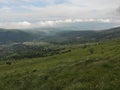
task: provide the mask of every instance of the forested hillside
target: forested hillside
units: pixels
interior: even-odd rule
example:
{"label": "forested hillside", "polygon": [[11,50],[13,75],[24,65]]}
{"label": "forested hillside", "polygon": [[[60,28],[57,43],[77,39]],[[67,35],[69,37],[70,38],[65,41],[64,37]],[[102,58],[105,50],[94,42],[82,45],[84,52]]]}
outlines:
{"label": "forested hillside", "polygon": [[0,29],[0,43],[17,42],[34,41],[39,41],[53,43],[58,44],[56,43],[60,44],[64,44],[81,43],[92,42],[108,39],[115,38],[119,38],[120,36],[120,27],[116,27],[118,28],[107,29],[109,30],[95,31],[88,31],[84,30],[80,31],[81,30],[75,31],[65,31],[61,30],[57,32],[55,31],[54,30],[54,29],[49,31],[49,30],[44,31],[43,29],[43,31],[35,30],[30,31],[28,30],[14,30]]}
{"label": "forested hillside", "polygon": [[20,42],[32,40],[33,37],[31,37],[33,36],[23,31],[15,29],[0,29],[0,43],[4,43],[15,42]]}

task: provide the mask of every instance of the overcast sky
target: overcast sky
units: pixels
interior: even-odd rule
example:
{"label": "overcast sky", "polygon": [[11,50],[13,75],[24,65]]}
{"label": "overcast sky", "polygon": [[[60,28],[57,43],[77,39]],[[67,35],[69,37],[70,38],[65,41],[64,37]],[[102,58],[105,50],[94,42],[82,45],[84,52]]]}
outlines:
{"label": "overcast sky", "polygon": [[31,28],[46,27],[51,26],[53,27],[59,25],[64,25],[69,23],[73,23],[73,25],[76,23],[83,23],[88,22],[95,23],[112,24],[113,22],[113,26],[119,26],[120,24],[120,0],[0,0],[0,28]]}

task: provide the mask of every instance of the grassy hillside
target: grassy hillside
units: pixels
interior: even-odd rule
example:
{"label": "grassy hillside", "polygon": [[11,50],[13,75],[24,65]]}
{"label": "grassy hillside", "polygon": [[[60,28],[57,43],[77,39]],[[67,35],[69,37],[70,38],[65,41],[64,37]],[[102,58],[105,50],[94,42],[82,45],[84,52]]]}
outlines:
{"label": "grassy hillside", "polygon": [[120,88],[120,39],[116,40],[106,41],[102,42],[99,44],[95,45],[79,46],[71,51],[71,52],[66,53],[48,57],[42,58],[27,59],[14,61],[13,60],[5,61],[0,61],[0,90],[119,90]]}

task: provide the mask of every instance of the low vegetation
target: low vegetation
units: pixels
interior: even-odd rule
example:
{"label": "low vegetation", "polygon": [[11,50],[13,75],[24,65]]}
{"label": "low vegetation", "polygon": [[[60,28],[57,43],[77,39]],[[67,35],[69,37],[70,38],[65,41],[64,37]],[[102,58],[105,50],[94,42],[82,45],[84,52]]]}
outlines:
{"label": "low vegetation", "polygon": [[115,40],[110,40],[99,42],[101,43],[82,45],[75,45],[69,46],[69,49],[67,48],[68,51],[50,56],[38,58],[26,58],[19,60],[9,59],[11,60],[1,60],[0,63],[0,90],[119,90],[120,88],[120,39],[113,39]]}

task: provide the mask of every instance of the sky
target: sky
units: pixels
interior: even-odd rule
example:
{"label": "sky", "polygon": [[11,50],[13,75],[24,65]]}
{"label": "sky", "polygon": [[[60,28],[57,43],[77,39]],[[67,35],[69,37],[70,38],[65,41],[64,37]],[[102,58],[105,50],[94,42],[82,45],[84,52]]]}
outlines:
{"label": "sky", "polygon": [[[93,27],[93,29],[97,29],[93,26],[97,24],[93,24],[94,23],[98,23],[97,25],[100,29],[107,28],[118,26],[120,26],[120,0],[0,0],[0,28],[17,28],[21,29],[30,28],[49,27],[56,27],[60,26],[73,25],[73,27],[76,23],[78,26],[84,23],[84,26],[87,27],[88,23],[92,23],[91,24]],[[99,23],[102,24],[102,25],[105,26],[100,28]]]}

